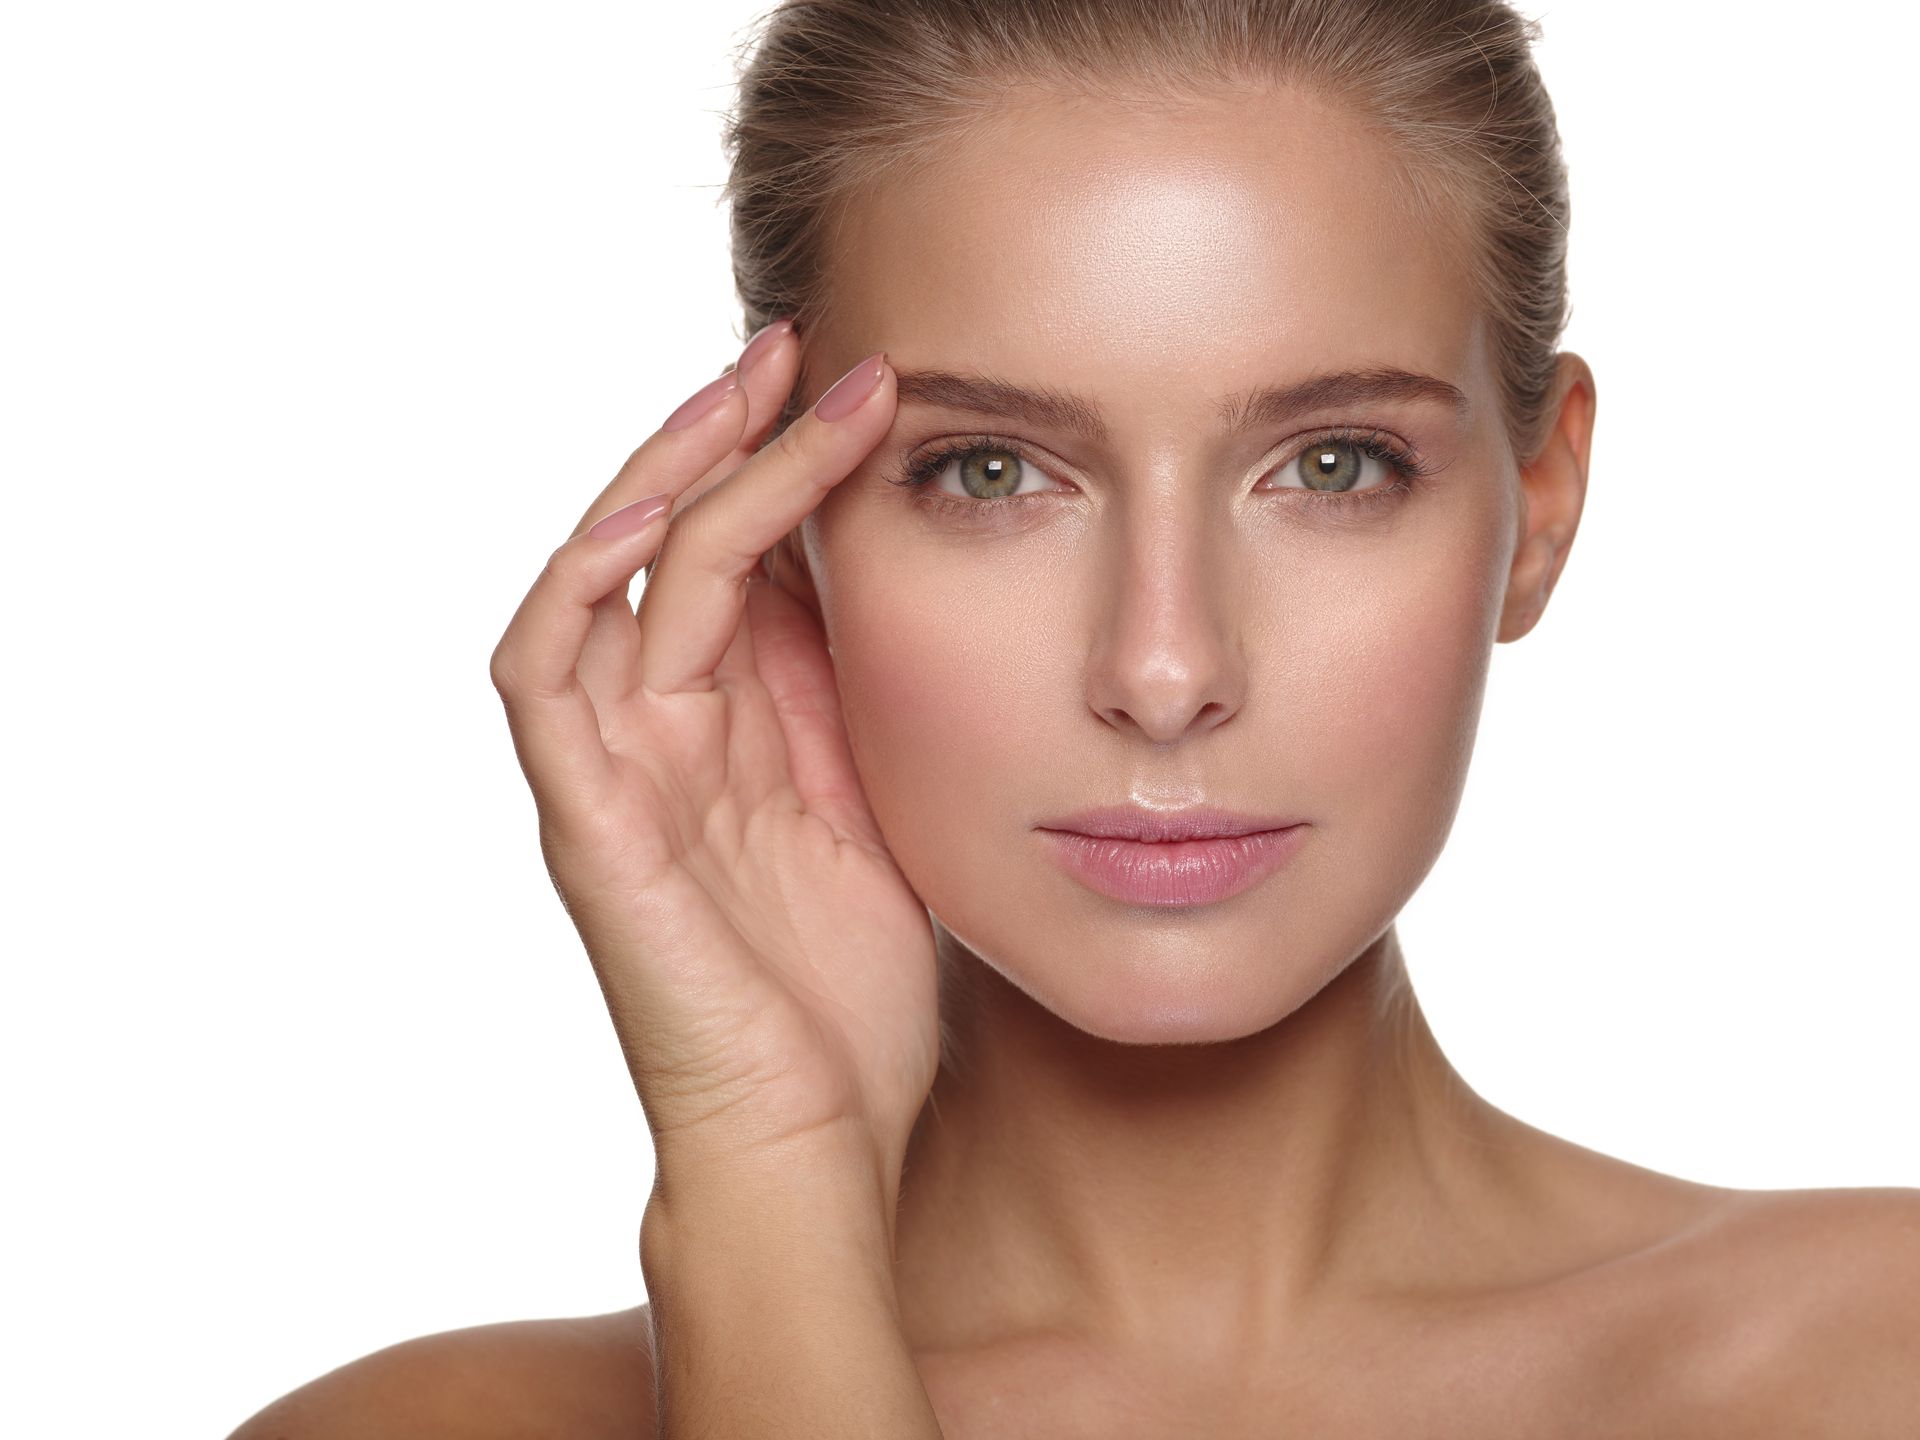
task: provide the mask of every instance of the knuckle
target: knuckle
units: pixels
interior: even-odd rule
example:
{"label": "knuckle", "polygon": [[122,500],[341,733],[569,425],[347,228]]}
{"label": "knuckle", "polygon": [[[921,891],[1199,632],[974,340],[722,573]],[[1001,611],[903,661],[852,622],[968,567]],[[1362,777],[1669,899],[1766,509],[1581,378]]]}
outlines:
{"label": "knuckle", "polygon": [[783,460],[802,464],[810,462],[814,454],[814,448],[808,436],[813,428],[804,418],[782,430],[771,443],[772,447]]}
{"label": "knuckle", "polygon": [[565,596],[576,591],[584,548],[574,542],[576,537],[561,544],[549,553],[535,582],[535,589],[557,591]]}
{"label": "knuckle", "polygon": [[[722,573],[725,567],[723,556],[728,547],[729,522],[726,512],[706,497],[719,495],[722,487],[716,486],[702,497],[702,502],[690,506],[681,515],[676,515],[650,567],[666,564],[674,573]],[[646,573],[650,580],[655,569],[649,568]]]}
{"label": "knuckle", "polygon": [[494,650],[489,660],[489,679],[496,691],[504,698],[517,695],[521,688],[511,655],[503,643]]}

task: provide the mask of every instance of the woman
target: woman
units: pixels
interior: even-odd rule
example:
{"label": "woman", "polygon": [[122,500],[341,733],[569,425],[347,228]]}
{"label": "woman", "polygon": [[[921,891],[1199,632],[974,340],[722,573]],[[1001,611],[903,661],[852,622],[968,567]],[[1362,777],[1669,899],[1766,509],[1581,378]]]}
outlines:
{"label": "woman", "polygon": [[595,965],[656,1143],[657,1178],[640,1233],[648,1305],[607,1317],[486,1327],[412,1341],[343,1367],[268,1408],[239,1435],[608,1435],[1913,1435],[1920,1416],[1920,1205],[1914,1190],[1742,1191],[1678,1180],[1554,1138],[1489,1105],[1455,1074],[1420,1015],[1393,922],[1440,854],[1464,786],[1492,646],[1533,629],[1566,562],[1584,502],[1596,388],[1585,362],[1555,349],[1565,315],[1566,192],[1552,116],[1519,17],[1494,1],[829,0],[777,9],[745,75],[730,135],[736,275],[754,339],[638,449],[535,581],[492,658],[555,883]]}

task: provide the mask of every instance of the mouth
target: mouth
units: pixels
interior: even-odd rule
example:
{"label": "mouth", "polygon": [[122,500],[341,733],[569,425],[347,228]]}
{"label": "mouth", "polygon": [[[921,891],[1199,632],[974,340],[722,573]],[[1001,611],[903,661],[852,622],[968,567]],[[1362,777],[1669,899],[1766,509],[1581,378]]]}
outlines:
{"label": "mouth", "polygon": [[1171,841],[1143,841],[1125,838],[1097,837],[1078,832],[1042,830],[1054,858],[1069,874],[1099,894],[1134,905],[1165,907],[1191,906],[1221,901],[1249,889],[1278,870],[1301,846],[1310,827],[1301,823],[1281,829],[1256,831],[1242,835]]}
{"label": "mouth", "polygon": [[1108,806],[1092,808],[1041,822],[1039,829],[1100,839],[1124,840],[1145,843],[1168,843],[1236,838],[1291,829],[1305,822],[1292,817],[1254,815],[1215,807],[1196,807],[1178,811],[1154,811],[1135,806]]}

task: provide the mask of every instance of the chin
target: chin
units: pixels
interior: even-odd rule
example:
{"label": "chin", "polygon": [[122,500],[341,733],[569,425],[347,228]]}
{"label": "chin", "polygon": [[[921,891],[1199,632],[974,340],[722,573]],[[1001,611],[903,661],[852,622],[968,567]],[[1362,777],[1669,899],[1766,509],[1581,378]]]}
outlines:
{"label": "chin", "polygon": [[1305,1004],[1367,947],[1357,934],[1352,945],[1325,946],[1319,937],[1287,938],[1285,928],[1254,910],[1222,906],[1203,920],[1195,910],[1141,920],[1139,911],[1125,910],[1103,924],[1061,917],[1056,925],[1026,927],[1025,938],[1050,933],[1063,941],[1041,956],[996,943],[992,925],[964,932],[940,920],[959,945],[1038,1006],[1087,1036],[1125,1045],[1200,1045],[1235,1041],[1272,1027]]}

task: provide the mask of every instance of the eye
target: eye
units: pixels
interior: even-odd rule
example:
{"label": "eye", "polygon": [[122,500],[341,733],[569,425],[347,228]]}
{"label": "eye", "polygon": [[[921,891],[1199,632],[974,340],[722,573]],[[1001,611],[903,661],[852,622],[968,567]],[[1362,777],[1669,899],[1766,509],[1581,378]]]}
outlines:
{"label": "eye", "polygon": [[[1045,477],[1039,468],[1028,461],[1019,449],[995,442],[964,441],[947,444],[914,461],[900,483],[922,490],[927,497],[942,496],[965,502],[1022,499],[1038,491],[1020,489],[1029,480],[1044,485]],[[944,484],[951,477],[957,488]]]}
{"label": "eye", "polygon": [[1418,471],[1410,456],[1375,432],[1362,438],[1345,433],[1319,437],[1309,442],[1294,461],[1282,466],[1275,474],[1299,482],[1294,484],[1277,483],[1275,488],[1308,490],[1335,494],[1384,488]]}
{"label": "eye", "polygon": [[[1048,472],[1018,444],[987,435],[949,439],[906,464],[889,482],[909,490],[918,501],[961,521],[1004,518],[1055,493],[1071,493],[1048,483]],[[1296,502],[1325,515],[1363,505],[1385,505],[1407,494],[1433,467],[1381,431],[1340,427],[1311,438],[1293,458],[1275,469],[1269,489],[1310,493],[1325,498]]]}

